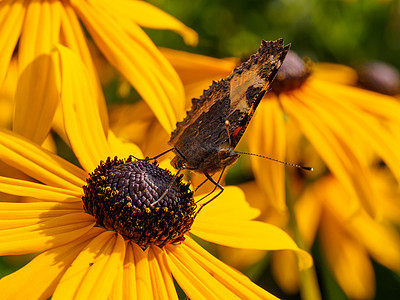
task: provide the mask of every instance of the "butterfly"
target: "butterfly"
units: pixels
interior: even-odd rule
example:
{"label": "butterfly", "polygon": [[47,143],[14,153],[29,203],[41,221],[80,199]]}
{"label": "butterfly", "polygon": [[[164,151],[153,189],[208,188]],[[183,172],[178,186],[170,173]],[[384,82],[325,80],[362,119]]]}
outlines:
{"label": "butterfly", "polygon": [[159,156],[171,151],[175,152],[175,156],[171,162],[172,166],[180,171],[186,169],[202,173],[212,182],[223,191],[223,187],[211,177],[215,173],[223,170],[238,159],[239,154],[234,150],[244,133],[255,111],[261,100],[270,87],[290,48],[290,44],[285,46],[282,38],[275,41],[262,41],[261,45],[256,53],[238,67],[234,69],[228,77],[213,82],[209,88],[198,98],[192,99],[192,107],[183,121],[177,123],[176,128],[171,134],[169,145],[173,147]]}

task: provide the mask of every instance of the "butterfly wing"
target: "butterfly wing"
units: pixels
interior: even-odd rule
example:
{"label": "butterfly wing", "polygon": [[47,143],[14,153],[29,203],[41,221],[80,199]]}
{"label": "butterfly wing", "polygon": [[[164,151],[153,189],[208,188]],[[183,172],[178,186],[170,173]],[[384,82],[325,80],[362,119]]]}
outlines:
{"label": "butterfly wing", "polygon": [[[263,96],[267,91],[282,63],[291,45],[284,46],[283,39],[268,42],[263,41],[257,52],[233,71],[227,78],[216,81],[206,90],[200,98],[192,100],[192,108],[182,122],[178,122],[176,130],[171,133],[170,145],[178,148],[185,157],[187,164],[194,167],[204,160],[206,156],[229,140],[233,148],[237,145]],[[225,120],[229,121],[230,140],[228,136],[225,125]]]}

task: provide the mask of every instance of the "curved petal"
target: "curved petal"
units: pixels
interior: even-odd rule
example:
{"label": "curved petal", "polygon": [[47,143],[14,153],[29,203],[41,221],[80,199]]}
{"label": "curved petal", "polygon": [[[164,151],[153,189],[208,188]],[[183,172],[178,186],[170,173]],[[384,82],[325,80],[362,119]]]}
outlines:
{"label": "curved petal", "polygon": [[329,215],[325,215],[322,223],[320,235],[322,244],[326,258],[339,284],[343,289],[347,296],[352,299],[372,299],[375,293],[375,279],[373,267],[368,255],[363,247],[342,230],[340,224],[334,221]]}
{"label": "curved petal", "polygon": [[0,128],[4,128],[11,129],[13,120],[14,105],[14,101],[16,89],[18,82],[18,77],[17,62],[15,58],[13,58],[10,63],[8,67],[8,71],[6,76],[2,85],[0,83]]}
{"label": "curved petal", "polygon": [[20,76],[15,97],[15,110],[13,126],[14,131],[41,145],[49,133],[55,112],[59,102],[59,92],[58,65],[54,64],[50,56],[50,52],[52,48],[57,43],[60,24],[60,5],[59,1],[45,2],[34,1],[29,3],[25,20],[23,32],[20,40],[18,56],[18,60]]}
{"label": "curved petal", "polygon": [[83,208],[81,203],[58,203],[44,202],[22,203],[16,203],[0,202],[0,228],[1,230],[26,227],[25,223],[30,223],[29,225],[37,224],[50,219],[63,216],[69,214],[82,212]]}
{"label": "curved petal", "polygon": [[82,192],[82,186],[85,185],[86,172],[56,155],[11,132],[5,131],[0,131],[0,160],[28,175],[37,180],[51,186],[63,188],[78,192]]}
{"label": "curved petal", "polygon": [[[348,190],[352,192],[359,197],[350,198],[353,202],[348,209],[358,210],[361,203],[372,216],[379,215],[379,207],[375,200],[375,192],[369,183],[371,179],[371,175],[364,159],[364,155],[360,153],[361,149],[354,147],[354,139],[358,139],[354,132],[344,127],[334,116],[331,112],[327,111],[322,115],[318,111],[319,119],[315,118],[314,108],[309,106],[309,102],[305,103],[298,94],[295,99],[283,102],[285,109],[300,127],[303,133],[315,148],[331,171],[342,183]],[[351,137],[349,133],[349,130],[353,133]],[[306,99],[312,98],[304,95]],[[321,100],[316,98],[316,102]]]}
{"label": "curved petal", "polygon": [[120,158],[126,158],[132,155],[138,158],[144,158],[143,154],[139,147],[136,145],[132,143],[125,143],[118,139],[112,131],[109,131],[108,136],[108,142],[110,149],[110,151],[109,156],[112,157],[117,156]]}
{"label": "curved petal", "polygon": [[271,254],[271,270],[275,280],[278,284],[281,289],[285,291],[286,294],[294,294],[299,292],[299,274],[297,265],[297,261],[296,257],[293,252],[287,251],[278,251]]}
{"label": "curved petal", "polygon": [[[286,147],[286,137],[284,116],[278,101],[261,101],[256,115],[249,129],[248,138],[249,149],[251,153],[266,155],[274,159],[285,161]],[[280,211],[286,211],[285,180],[285,165],[276,162],[252,156],[251,159],[253,171],[257,182],[266,198],[269,203]]]}
{"label": "curved petal", "polygon": [[167,245],[165,248],[166,255],[169,267],[178,283],[190,299],[236,299],[235,294],[233,293],[220,282],[216,279],[195,260],[185,252],[182,246]]}
{"label": "curved petal", "polygon": [[89,172],[93,171],[100,161],[106,159],[110,152],[109,146],[105,136],[101,121],[97,104],[97,90],[93,81],[84,65],[77,55],[70,50],[60,45],[57,47],[60,55],[62,78],[62,104],[65,129],[73,150],[84,169]]}
{"label": "curved petal", "polygon": [[231,247],[247,249],[272,250],[290,250],[295,251],[299,259],[299,267],[302,269],[310,267],[312,264],[311,256],[306,252],[298,248],[296,244],[287,233],[275,226],[269,224],[256,221],[251,221],[232,219],[230,221],[226,220],[221,221],[217,219],[213,222],[196,222],[194,223],[190,232],[199,237],[210,242]]}
{"label": "curved petal", "polygon": [[238,296],[241,298],[254,299],[260,298],[263,299],[275,299],[277,298],[255,284],[247,277],[236,270],[228,266],[213,256],[201,247],[190,238],[187,238],[181,246],[185,251],[189,255],[198,262],[198,264],[215,278]]}
{"label": "curved petal", "polygon": [[150,272],[150,277],[152,282],[153,294],[155,297],[155,299],[178,299],[178,298],[173,281],[166,259],[165,254],[162,250],[157,247],[152,246],[149,250],[148,255],[149,264]]}
{"label": "curved petal", "polygon": [[[211,223],[217,219],[222,220],[221,223],[225,220],[239,219],[242,220],[250,220],[256,218],[259,214],[259,210],[251,207],[245,199],[243,191],[239,187],[233,186],[226,186],[222,194],[202,208],[199,214],[196,218],[194,224],[199,223]],[[200,195],[195,197],[195,201],[199,201],[205,195]],[[209,196],[202,201],[207,201],[207,199],[211,199],[218,191]]]}
{"label": "curved petal", "polygon": [[[211,84],[213,80],[217,80],[228,76],[236,66],[240,65],[239,59],[220,59],[208,56],[196,54],[184,51],[182,51],[166,48],[160,48],[161,53],[167,58],[177,72],[185,86],[185,90],[188,84],[196,84],[201,86],[200,92],[195,95],[197,97],[201,95],[204,89],[208,88]],[[208,81],[202,84],[204,80]]]}
{"label": "curved petal", "polygon": [[350,85],[356,85],[358,78],[357,72],[351,68],[347,66],[338,64],[328,63],[316,63],[312,65],[313,73],[313,77],[329,82],[333,82],[341,84]]}
{"label": "curved petal", "polygon": [[23,180],[4,177],[0,176],[0,190],[1,192],[19,196],[28,197],[32,197],[46,201],[68,202],[72,202],[81,201],[82,192],[78,192],[65,189],[32,182]]}
{"label": "curved petal", "polygon": [[0,288],[3,299],[47,299],[51,297],[62,276],[82,250],[90,241],[93,238],[103,231],[99,228],[93,228],[88,232],[77,239],[63,246],[49,250],[39,255],[24,267],[13,273],[0,279]]}
{"label": "curved petal", "polygon": [[120,20],[119,16],[112,16],[113,10],[107,10],[98,6],[85,1],[71,1],[75,10],[86,27],[94,40],[105,56],[129,81],[152,109],[162,125],[169,133],[174,128],[177,120],[183,118],[184,114],[184,98],[183,87],[177,74],[143,31],[134,22],[129,22],[130,34],[126,33],[120,23],[127,20]]}
{"label": "curved petal", "polygon": [[0,1],[0,30],[1,34],[0,41],[0,85],[1,87],[8,71],[9,65],[15,48],[19,39],[23,25],[25,12],[26,12],[25,1],[23,0],[19,0],[15,1],[12,0],[8,1]]}
{"label": "curved petal", "polygon": [[[130,256],[125,258],[124,267],[124,286],[133,298],[126,297],[129,299],[133,299],[137,296],[137,299],[153,299],[153,289],[150,274],[150,270],[148,257],[149,253],[149,248],[144,251],[136,244],[129,241],[127,248],[130,252]],[[135,281],[136,290],[132,290],[128,286]],[[137,294],[136,296],[135,291]]]}
{"label": "curved petal", "polygon": [[[162,29],[174,31],[182,36],[186,44],[193,46],[196,46],[198,42],[198,35],[194,30],[186,26],[174,17],[149,3],[142,1],[136,1],[116,0],[112,6],[118,14],[125,18],[130,19],[140,26],[155,29]],[[109,3],[103,0],[103,6]],[[106,6],[110,8],[110,5]]]}
{"label": "curved petal", "polygon": [[[393,136],[391,134],[380,122],[381,120],[375,117],[373,113],[367,113],[355,107],[351,104],[344,101],[338,97],[329,97],[329,101],[327,101],[322,105],[320,105],[320,101],[313,101],[313,98],[308,99],[310,106],[314,108],[319,115],[324,115],[324,110],[326,110],[336,118],[338,123],[343,124],[347,130],[356,132],[361,139],[383,159],[397,179],[400,183],[400,171],[398,167],[400,164],[400,154],[396,149],[400,148],[400,141]],[[321,93],[326,91],[321,89],[318,85],[315,85],[314,89],[309,88],[310,92],[315,94],[317,92]],[[400,117],[397,121],[393,120],[390,122],[394,125],[400,126]],[[375,106],[380,106],[384,99],[383,97],[382,101],[376,101]],[[400,105],[397,105],[397,110],[400,114]]]}
{"label": "curved petal", "polygon": [[70,267],[65,273],[61,279],[59,284],[54,292],[53,299],[88,299],[93,297],[93,299],[107,299],[113,285],[115,279],[119,271],[123,264],[122,263],[125,251],[125,244],[122,237],[111,231],[105,231],[93,239],[79,254]]}
{"label": "curved petal", "polygon": [[4,230],[0,231],[0,255],[16,255],[40,252],[65,244],[74,240],[87,233],[95,224],[95,222],[92,216],[85,213],[71,213],[71,214],[49,219],[34,225],[23,227]]}
{"label": "curved petal", "polygon": [[69,2],[63,1],[62,4],[64,9],[61,12],[60,42],[76,53],[78,53],[88,70],[92,79],[95,80],[98,91],[97,103],[105,135],[108,131],[108,113],[106,103],[99,80],[97,70],[95,66],[87,43],[85,34],[82,29],[81,25],[74,11]]}

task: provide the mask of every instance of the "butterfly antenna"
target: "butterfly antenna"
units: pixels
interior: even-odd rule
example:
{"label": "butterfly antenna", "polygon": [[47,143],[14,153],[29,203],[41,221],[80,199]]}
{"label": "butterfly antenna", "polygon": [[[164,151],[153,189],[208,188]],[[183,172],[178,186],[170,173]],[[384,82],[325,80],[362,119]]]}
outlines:
{"label": "butterfly antenna", "polygon": [[291,166],[301,169],[309,171],[313,171],[313,168],[311,167],[306,167],[296,164],[290,163],[283,161],[272,158],[265,156],[257,154],[252,153],[244,152],[235,151],[236,153],[246,155],[250,155],[259,157],[267,159],[280,163]]}

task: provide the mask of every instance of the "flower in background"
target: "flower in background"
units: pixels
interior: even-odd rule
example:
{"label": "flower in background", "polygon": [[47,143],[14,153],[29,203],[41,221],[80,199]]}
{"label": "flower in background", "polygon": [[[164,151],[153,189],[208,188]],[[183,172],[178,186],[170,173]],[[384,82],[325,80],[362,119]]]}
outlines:
{"label": "flower in background", "polygon": [[[43,142],[49,131],[58,103],[58,88],[61,78],[56,78],[57,70],[47,54],[58,44],[64,45],[79,54],[97,85],[98,78],[85,34],[85,30],[106,58],[132,85],[149,105],[163,126],[171,131],[177,120],[183,116],[183,89],[179,78],[169,63],[156,47],[140,26],[156,29],[169,29],[181,34],[187,43],[193,45],[197,44],[197,34],[170,15],[143,1],[130,1],[126,0],[110,1],[101,0],[95,1],[74,0],[70,1],[0,1],[0,21],[2,34],[0,38],[0,87],[8,72],[12,70],[12,56],[17,62],[19,81],[16,94],[16,112],[13,126],[15,131],[39,143]],[[99,102],[103,125],[107,124],[107,113],[104,99],[100,97]],[[47,110],[36,110],[45,103]]]}
{"label": "flower in background", "polygon": [[[0,131],[0,160],[30,176],[33,181],[4,177],[0,177],[0,191],[15,195],[33,197],[29,202],[0,202],[1,214],[0,251],[2,255],[41,253],[24,267],[0,280],[2,298],[18,298],[79,297],[100,299],[117,298],[177,298],[173,277],[189,298],[228,298],[232,297],[274,299],[275,297],[253,283],[245,276],[221,262],[198,245],[186,231],[184,224],[170,228],[162,235],[153,236],[152,229],[165,222],[165,218],[151,220],[154,212],[170,216],[170,209],[162,208],[133,209],[132,214],[146,215],[141,221],[150,221],[154,226],[125,227],[132,219],[117,209],[112,219],[108,212],[113,208],[126,209],[138,204],[136,195],[148,200],[157,184],[168,186],[172,176],[167,172],[150,163],[142,162],[139,168],[129,160],[109,159],[99,165],[99,161],[108,157],[142,156],[140,149],[134,145],[122,142],[110,131],[105,136],[96,99],[96,87],[90,79],[90,73],[70,50],[60,46],[53,59],[59,61],[62,78],[62,111],[64,116],[65,128],[71,146],[82,168],[77,167],[29,140],[7,131]],[[298,253],[300,267],[310,267],[311,257],[298,248],[288,235],[276,227],[252,220],[259,213],[248,205],[238,187],[227,187],[223,195],[202,209],[194,220],[190,232],[205,240],[230,246],[270,250],[287,249]],[[189,204],[189,213],[183,220],[193,219],[195,206],[187,185],[181,184],[173,192]],[[122,199],[117,196],[132,188],[137,191]],[[111,189],[115,182],[118,186],[118,191]],[[166,197],[175,201],[180,198],[169,197],[169,192]],[[111,205],[109,199],[119,200]],[[153,179],[161,177],[163,182]],[[108,185],[100,185],[109,180]],[[120,177],[120,172],[126,172]]]}

